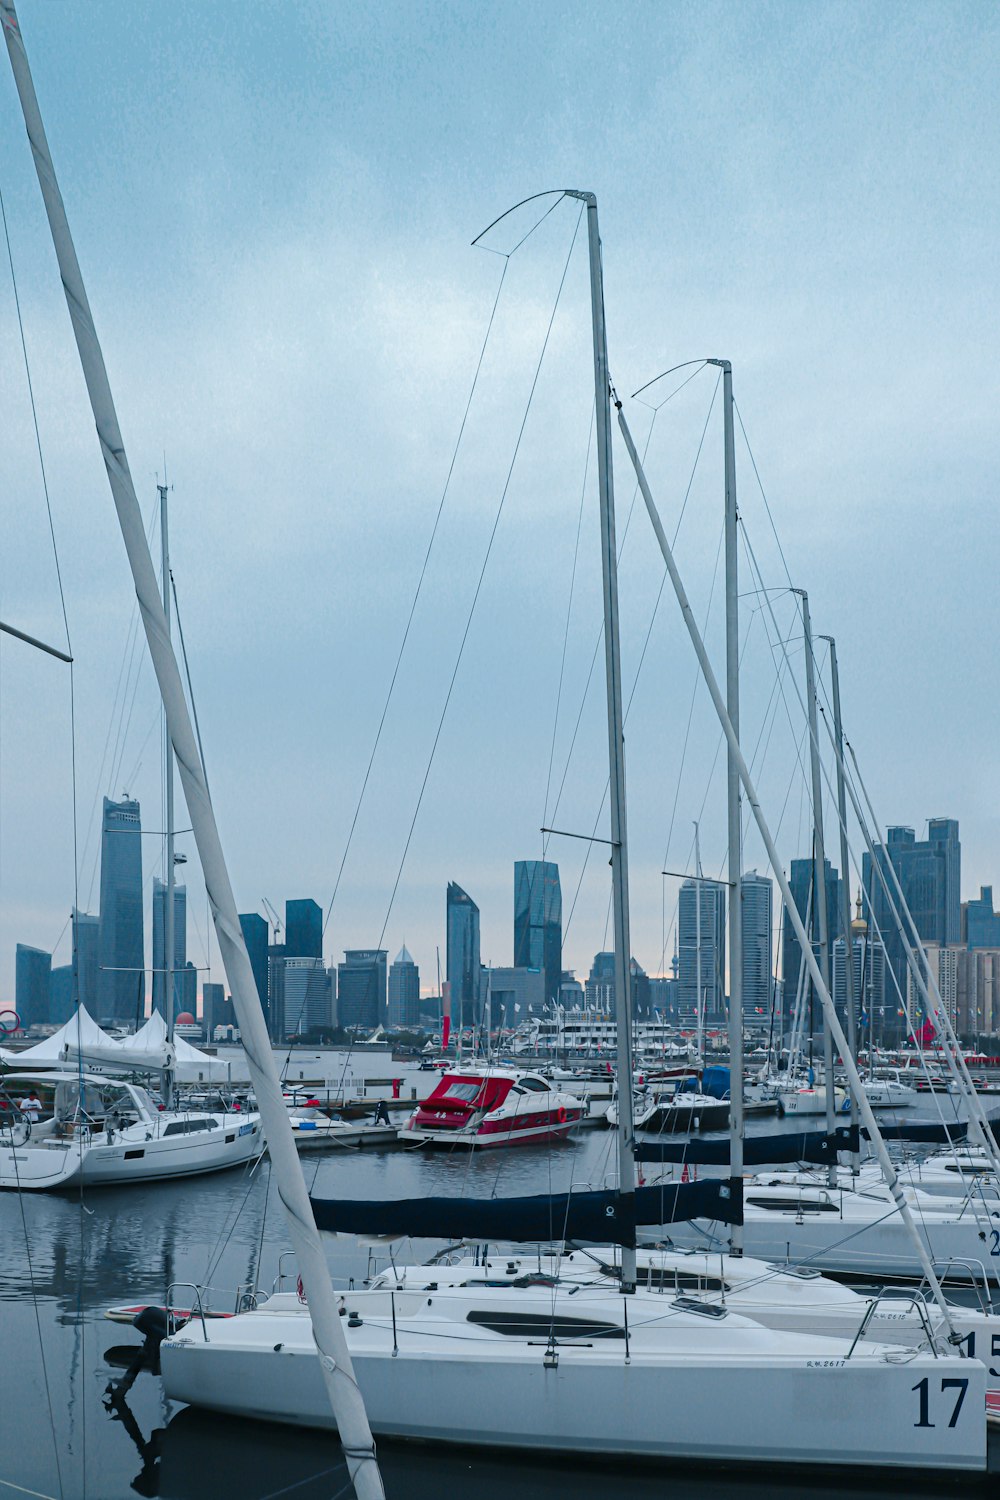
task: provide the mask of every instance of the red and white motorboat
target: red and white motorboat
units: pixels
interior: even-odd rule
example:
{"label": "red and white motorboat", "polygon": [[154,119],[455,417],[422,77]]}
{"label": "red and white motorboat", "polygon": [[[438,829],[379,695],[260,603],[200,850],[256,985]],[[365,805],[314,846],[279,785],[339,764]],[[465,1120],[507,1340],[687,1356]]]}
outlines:
{"label": "red and white motorboat", "polygon": [[458,1064],[447,1070],[431,1094],[419,1104],[399,1135],[404,1142],[447,1146],[496,1147],[531,1144],[565,1138],[587,1111],[580,1099],[563,1091],[541,1074],[490,1065]]}

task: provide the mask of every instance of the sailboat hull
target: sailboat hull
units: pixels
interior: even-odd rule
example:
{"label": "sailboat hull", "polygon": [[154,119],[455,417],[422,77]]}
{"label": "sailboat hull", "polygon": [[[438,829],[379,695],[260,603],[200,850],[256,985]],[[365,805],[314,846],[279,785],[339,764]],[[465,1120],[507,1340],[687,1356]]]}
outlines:
{"label": "sailboat hull", "polygon": [[[759,1206],[753,1200],[768,1193],[749,1188],[744,1210],[743,1243],[746,1254],[780,1265],[789,1264],[875,1280],[892,1279],[922,1281],[924,1274],[911,1234],[889,1199],[854,1193],[798,1188],[775,1189],[774,1207]],[[916,1226],[938,1271],[950,1283],[1000,1283],[1000,1202],[972,1206],[950,1199],[924,1197],[915,1207]],[[672,1245],[701,1248],[729,1246],[729,1227],[699,1220],[662,1227]],[[817,1199],[826,1201],[827,1208],[809,1206]],[[783,1197],[789,1206],[778,1206]]]}
{"label": "sailboat hull", "polygon": [[0,1146],[0,1189],[46,1191],[84,1184],[96,1186],[163,1180],[209,1173],[240,1165],[261,1152],[263,1144],[258,1118],[222,1117],[216,1128],[189,1134],[153,1136],[139,1125],[117,1134],[109,1144],[102,1134],[90,1139],[79,1135],[63,1144]]}
{"label": "sailboat hull", "polygon": [[[985,1369],[978,1361],[908,1353],[905,1364],[870,1355],[847,1357],[847,1343],[777,1336],[750,1325],[730,1331],[711,1323],[690,1333],[676,1356],[634,1342],[628,1355],[620,1338],[575,1348],[561,1344],[553,1361],[546,1339],[468,1338],[468,1324],[457,1324],[451,1337],[369,1315],[361,1298],[354,1297],[364,1321],[347,1329],[351,1353],[373,1432],[378,1437],[572,1455],[585,1453],[624,1458],[797,1465],[876,1466],[981,1471],[986,1463]],[[267,1305],[256,1313],[187,1329],[161,1346],[162,1377],[168,1398],[228,1414],[326,1430],[334,1426],[308,1321],[302,1314],[268,1313]],[[774,1354],[767,1345],[779,1339],[802,1352]]]}

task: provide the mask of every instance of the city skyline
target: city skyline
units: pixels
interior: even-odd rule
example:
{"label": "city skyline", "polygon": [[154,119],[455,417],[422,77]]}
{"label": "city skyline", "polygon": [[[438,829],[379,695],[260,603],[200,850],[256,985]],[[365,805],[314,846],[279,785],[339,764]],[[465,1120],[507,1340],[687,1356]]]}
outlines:
{"label": "city skyline", "polygon": [[[272,926],[259,914],[243,913],[240,920],[270,1028],[276,1039],[291,1031],[320,1030],[334,1023],[338,1008],[338,963],[323,958],[323,911],[315,899],[299,897],[285,899],[283,923],[268,902]],[[877,851],[884,870],[891,859],[906,891],[921,938],[941,954],[978,949],[1000,952],[1000,913],[994,912],[992,886],[961,901],[961,846],[957,819],[928,819],[928,840],[918,841],[911,827],[894,825]],[[465,1019],[483,1012],[487,990],[502,1014],[542,1008],[550,1002],[544,964],[500,965],[480,962],[477,986],[472,953],[479,939],[480,911],[469,895],[452,881],[446,891],[446,975],[448,962],[447,935],[455,909],[455,966],[469,971]],[[784,923],[778,948],[774,939],[774,881],[751,870],[740,879],[744,905],[744,1009],[749,1017],[766,1012],[776,978],[782,978],[786,997],[793,996],[799,952]],[[549,950],[548,928],[557,947],[561,945],[560,871],[554,862],[514,861],[513,955],[543,959]],[[404,1016],[415,1025],[422,1001],[437,996],[437,983],[420,986],[419,969],[404,943],[385,980],[386,953],[380,949],[373,991],[360,1007],[349,983],[348,1004],[375,1024]],[[65,1020],[73,994],[73,964],[56,966],[47,952],[18,943],[16,995],[29,1022]],[[895,939],[884,945],[876,934],[887,913],[866,855],[862,870],[868,885],[857,892],[857,919],[869,933],[867,962],[883,966],[865,982],[866,997],[891,1029],[900,1025],[898,1012],[908,981],[898,972],[887,1001],[885,972],[891,976]],[[703,920],[702,959],[706,1022],[718,1024],[729,982],[724,886],[706,876],[702,883]],[[649,976],[632,957],[636,985],[663,984],[664,1003],[682,1019],[696,1014],[691,973],[696,929],[691,901],[697,883],[688,880],[680,889],[677,977]],[[204,1010],[203,991],[209,991],[208,1017],[218,1008],[218,986],[185,961],[187,888],[176,886],[175,1012]],[[106,882],[116,922],[120,920],[122,870],[134,884],[134,852],[123,865],[115,838],[125,834],[132,848],[141,830],[141,810],[135,800],[122,804],[104,803],[105,846],[111,849],[112,868]],[[585,986],[568,971],[559,971],[559,998],[574,994],[601,1009],[614,1010],[613,954],[597,952]],[[100,917],[80,913],[76,920],[81,993],[100,996]],[[839,1005],[843,1003],[842,897],[838,871],[826,860],[832,981]],[[143,1009],[162,1008],[163,881],[153,875],[151,936],[153,964]],[[792,860],[790,884],[802,917],[811,920],[812,859]],[[955,961],[950,956],[943,976],[955,1007]],[[633,996],[638,1011],[650,1009],[652,991]],[[372,956],[363,950],[348,950],[346,963]],[[874,926],[865,920],[874,902]]]}

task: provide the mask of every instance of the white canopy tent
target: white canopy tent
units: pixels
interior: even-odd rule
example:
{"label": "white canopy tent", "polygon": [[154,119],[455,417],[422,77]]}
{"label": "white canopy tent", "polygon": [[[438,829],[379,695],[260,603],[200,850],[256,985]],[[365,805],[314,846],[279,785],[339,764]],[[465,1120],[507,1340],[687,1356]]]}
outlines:
{"label": "white canopy tent", "polygon": [[65,1049],[69,1046],[86,1052],[93,1048],[116,1050],[119,1044],[100,1027],[84,1007],[80,1006],[75,1014],[57,1031],[33,1046],[24,1050],[14,1051],[0,1048],[0,1058],[9,1065],[16,1067],[26,1066],[32,1069],[54,1067],[64,1060]]}
{"label": "white canopy tent", "polygon": [[172,1048],[168,1042],[166,1023],[156,1009],[136,1034],[120,1042],[108,1035],[92,1018],[83,1006],[79,1011],[58,1031],[35,1046],[19,1052],[0,1049],[0,1059],[12,1066],[36,1068],[70,1064],[120,1072],[134,1069],[157,1070],[173,1066],[175,1080],[180,1083],[227,1082],[230,1075],[230,1064],[203,1053],[181,1037],[175,1037]]}

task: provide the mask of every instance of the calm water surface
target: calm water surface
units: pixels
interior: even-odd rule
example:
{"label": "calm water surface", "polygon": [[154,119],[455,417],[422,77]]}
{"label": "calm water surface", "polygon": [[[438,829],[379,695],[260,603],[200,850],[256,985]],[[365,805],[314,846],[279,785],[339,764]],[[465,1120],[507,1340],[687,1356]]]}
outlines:
{"label": "calm water surface", "polygon": [[[343,1491],[346,1474],[335,1439],[206,1415],[166,1402],[154,1377],[140,1375],[121,1418],[111,1418],[101,1400],[109,1378],[122,1372],[113,1350],[139,1344],[135,1330],[108,1322],[103,1313],[111,1304],[163,1300],[167,1284],[188,1281],[213,1286],[220,1307],[232,1298],[236,1285],[254,1282],[269,1290],[288,1237],[265,1162],[261,1166],[179,1183],[97,1190],[73,1197],[0,1195],[0,1500],[25,1494],[69,1500],[122,1500],[135,1494],[181,1500],[278,1500],[329,1500]],[[758,1500],[845,1495],[870,1500],[892,1488],[883,1477],[870,1485],[850,1477],[805,1482],[789,1476],[746,1478],[737,1471],[625,1470],[619,1465],[521,1462],[379,1444],[389,1500],[439,1500],[443,1494],[510,1500],[511,1491],[561,1500],[690,1496],[692,1500]],[[532,1193],[611,1182],[614,1150],[611,1134],[592,1131],[574,1145],[491,1153],[475,1157],[399,1152],[305,1156],[307,1179],[319,1192],[369,1198]],[[341,1282],[367,1274],[368,1248],[340,1240],[330,1256],[331,1272]],[[970,1485],[935,1486],[920,1492],[935,1497],[969,1492]],[[436,1247],[425,1243],[400,1259],[422,1259]],[[915,1493],[915,1480],[907,1475],[897,1493]],[[972,1492],[991,1493],[996,1476]]]}

